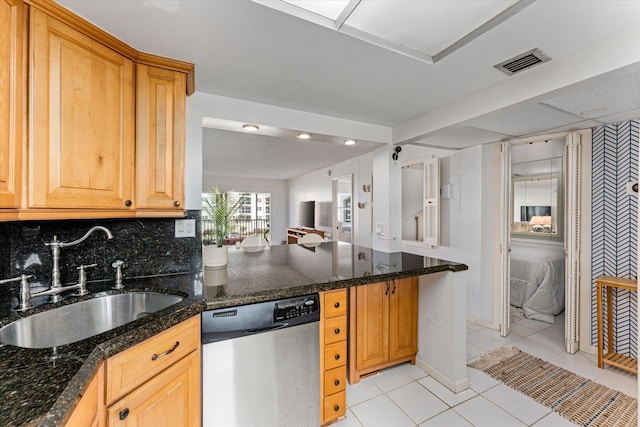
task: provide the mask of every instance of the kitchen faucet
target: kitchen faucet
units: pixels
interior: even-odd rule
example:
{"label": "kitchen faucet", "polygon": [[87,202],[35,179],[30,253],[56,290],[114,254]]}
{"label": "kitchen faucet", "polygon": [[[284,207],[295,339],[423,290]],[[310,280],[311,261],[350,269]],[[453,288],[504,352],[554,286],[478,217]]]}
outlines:
{"label": "kitchen faucet", "polygon": [[44,245],[51,247],[53,264],[52,271],[52,284],[49,289],[32,295],[34,297],[44,295],[52,295],[52,302],[58,302],[62,300],[60,293],[70,289],[78,288],[81,295],[88,293],[86,289],[86,277],[84,269],[90,267],[95,267],[95,264],[89,265],[84,265],[79,267],[80,273],[80,278],[77,284],[63,287],[60,278],[61,277],[59,268],[60,252],[61,248],[74,246],[81,243],[87,239],[94,231],[99,230],[103,231],[109,240],[113,238],[111,231],[105,227],[101,226],[95,226],[88,230],[86,234],[80,238],[71,242],[59,242],[56,235],[53,236],[53,241]]}

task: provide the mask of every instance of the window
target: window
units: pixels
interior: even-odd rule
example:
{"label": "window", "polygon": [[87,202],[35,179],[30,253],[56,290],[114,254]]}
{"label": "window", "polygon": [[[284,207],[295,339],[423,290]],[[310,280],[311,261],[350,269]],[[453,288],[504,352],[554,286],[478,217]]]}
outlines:
{"label": "window", "polygon": [[[231,228],[230,233],[237,238],[243,238],[254,235],[264,236],[269,237],[270,223],[270,193],[232,192],[233,195],[240,200],[240,206],[238,210],[231,220]],[[202,230],[206,230],[211,228],[211,218],[207,217],[203,210],[202,222],[203,222]],[[202,196],[203,201],[212,196],[205,192]]]}

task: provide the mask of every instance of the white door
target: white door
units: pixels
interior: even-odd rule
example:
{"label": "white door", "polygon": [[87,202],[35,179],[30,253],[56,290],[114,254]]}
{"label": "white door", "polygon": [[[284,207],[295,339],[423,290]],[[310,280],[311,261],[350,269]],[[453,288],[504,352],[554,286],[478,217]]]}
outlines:
{"label": "white door", "polygon": [[352,175],[347,175],[333,180],[333,199],[334,213],[333,218],[334,240],[349,243],[353,243],[354,227],[354,207],[352,181]]}

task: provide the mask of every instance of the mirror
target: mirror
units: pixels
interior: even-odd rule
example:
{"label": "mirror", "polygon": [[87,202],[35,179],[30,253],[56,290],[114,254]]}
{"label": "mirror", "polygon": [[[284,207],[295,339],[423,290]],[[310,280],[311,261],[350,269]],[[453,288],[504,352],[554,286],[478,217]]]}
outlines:
{"label": "mirror", "polygon": [[424,222],[424,160],[403,163],[401,172],[402,176],[402,241],[423,242],[424,230],[423,232]]}
{"label": "mirror", "polygon": [[555,158],[517,163],[512,164],[512,211],[513,215],[511,227],[512,237],[542,238],[557,240],[562,240],[563,222],[564,215],[563,208],[563,193],[564,189],[563,180],[563,160],[561,156]]}

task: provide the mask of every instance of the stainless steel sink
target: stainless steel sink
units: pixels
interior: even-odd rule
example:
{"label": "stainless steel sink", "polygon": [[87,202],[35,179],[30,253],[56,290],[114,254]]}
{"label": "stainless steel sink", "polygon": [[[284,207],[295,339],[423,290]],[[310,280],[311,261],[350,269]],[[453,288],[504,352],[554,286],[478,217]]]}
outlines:
{"label": "stainless steel sink", "polygon": [[101,296],[88,300],[82,301],[39,313],[20,319],[0,328],[0,342],[24,348],[46,348],[68,344],[100,334],[180,302],[183,298],[179,296],[152,292],[131,292]]}

